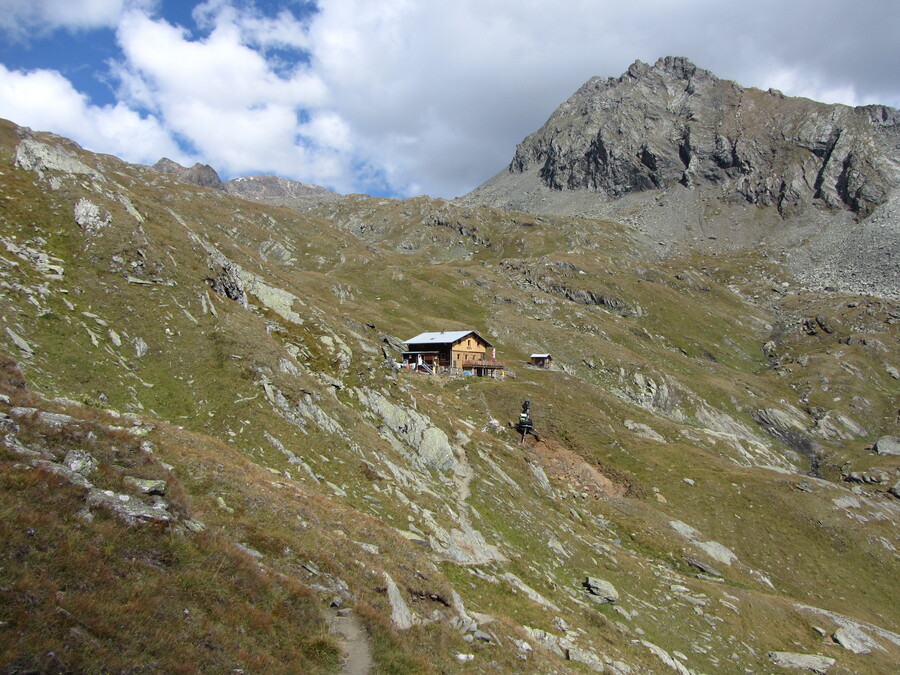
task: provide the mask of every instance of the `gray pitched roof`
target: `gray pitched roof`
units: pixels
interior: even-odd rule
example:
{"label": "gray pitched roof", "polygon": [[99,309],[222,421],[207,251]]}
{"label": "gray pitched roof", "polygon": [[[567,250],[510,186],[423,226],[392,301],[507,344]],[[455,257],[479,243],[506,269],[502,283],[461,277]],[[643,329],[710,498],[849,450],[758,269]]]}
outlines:
{"label": "gray pitched roof", "polygon": [[452,344],[462,339],[471,334],[475,335],[480,339],[488,346],[492,344],[473,330],[458,331],[425,332],[405,341],[407,345],[421,345],[425,344],[432,345]]}

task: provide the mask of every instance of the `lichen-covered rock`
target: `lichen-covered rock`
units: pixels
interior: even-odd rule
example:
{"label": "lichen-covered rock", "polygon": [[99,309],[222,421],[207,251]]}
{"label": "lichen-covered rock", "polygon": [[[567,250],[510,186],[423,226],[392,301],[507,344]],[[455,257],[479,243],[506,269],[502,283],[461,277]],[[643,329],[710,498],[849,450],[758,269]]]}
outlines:
{"label": "lichen-covered rock", "polygon": [[[565,650],[563,645],[565,644],[565,638],[561,638],[547,631],[527,626],[522,626],[527,634],[536,642],[546,649],[562,657],[565,657]],[[527,651],[531,651],[529,646]]]}
{"label": "lichen-covered rock", "polygon": [[737,556],[728,548],[716,541],[699,541],[694,543],[708,555],[715,560],[726,565],[730,565],[738,561]]}
{"label": "lichen-covered rock", "polygon": [[100,207],[85,198],[81,198],[76,204],[74,208],[74,217],[75,221],[87,235],[93,235],[110,225],[111,219],[109,213],[101,214]]}
{"label": "lichen-covered rock", "polygon": [[163,496],[166,492],[167,486],[166,480],[146,479],[130,476],[125,476],[124,481],[134,487],[143,494]]}
{"label": "lichen-covered rock", "polygon": [[86,175],[98,180],[104,180],[102,175],[94,169],[86,165],[61,147],[49,145],[38,141],[32,138],[24,138],[16,148],[15,164],[20,168],[36,172],[40,174],[47,170],[76,175]]}
{"label": "lichen-covered rock", "polygon": [[698,547],[715,560],[729,566],[738,561],[737,556],[728,548],[716,541],[705,541],[701,539],[701,533],[689,525],[681,521],[674,520],[670,522],[670,526],[683,537]]}
{"label": "lichen-covered rock", "polygon": [[662,661],[666,665],[681,675],[692,675],[692,672],[685,666],[672,656],[665,650],[658,646],[645,640],[641,640],[641,644]]}
{"label": "lichen-covered rock", "polygon": [[815,655],[787,652],[773,652],[768,653],[769,657],[776,666],[783,668],[806,670],[823,675],[836,663],[835,659],[819,655]]}
{"label": "lichen-covered rock", "polygon": [[900,437],[892,436],[883,436],[874,444],[874,449],[879,455],[900,456]]}
{"label": "lichen-covered rock", "polygon": [[350,366],[352,358],[352,352],[346,343],[338,336],[333,333],[329,335],[323,335],[319,337],[319,341],[325,346],[328,351],[336,357],[336,361],[338,366],[341,371],[345,371]]}
{"label": "lichen-covered rock", "polygon": [[94,472],[98,464],[97,460],[91,455],[85,451],[78,449],[72,449],[66,455],[63,461],[63,465],[72,471],[82,475],[87,476]]}
{"label": "lichen-covered rock", "polygon": [[243,303],[245,300],[245,294],[242,282],[238,276],[234,274],[229,266],[224,266],[215,276],[211,277],[206,280],[212,291],[223,297]]}
{"label": "lichen-covered rock", "polygon": [[647,439],[662,443],[666,443],[666,439],[646,424],[635,422],[627,418],[623,423],[623,426],[633,432]]}
{"label": "lichen-covered rock", "polygon": [[872,640],[863,634],[862,631],[847,627],[843,627],[834,632],[833,638],[836,642],[849,651],[859,654],[866,654],[871,652],[869,645]]}
{"label": "lichen-covered rock", "polygon": [[103,490],[91,488],[86,498],[86,502],[89,507],[101,507],[109,509],[129,525],[135,525],[151,523],[167,523],[171,522],[171,516],[165,504],[159,501],[148,503],[134,496],[116,493],[110,490]]}
{"label": "lichen-covered rock", "polygon": [[816,422],[816,429],[820,435],[827,439],[834,440],[849,440],[866,435],[866,429],[852,419],[845,415],[834,411],[830,411],[821,419]]}
{"label": "lichen-covered rock", "polygon": [[391,619],[395,627],[401,630],[405,630],[412,627],[416,624],[416,620],[409,608],[399,588],[390,575],[385,572],[384,574],[387,587],[387,592],[391,607]]}
{"label": "lichen-covered rock", "polygon": [[362,388],[355,391],[358,398],[368,409],[381,418],[387,428],[414,449],[421,462],[426,466],[443,471],[449,470],[457,463],[456,454],[445,432],[432,424],[428,418],[417,411],[394,404],[378,392]]}
{"label": "lichen-covered rock", "polygon": [[559,607],[554,603],[526,584],[516,575],[510,572],[506,572],[500,576],[508,582],[517,590],[525,594],[528,598],[534,602],[554,610],[555,611],[560,611]]}
{"label": "lichen-covered rock", "polygon": [[311,394],[305,392],[297,401],[292,401],[269,381],[265,379],[260,383],[263,387],[266,397],[278,413],[293,425],[302,428],[306,426],[307,421],[311,421],[324,431],[335,434],[340,434],[342,429],[340,424],[319,407]]}
{"label": "lichen-covered rock", "polygon": [[764,408],[751,413],[751,417],[760,425],[785,430],[805,431],[808,425],[802,413],[793,408],[789,411],[776,408]]}
{"label": "lichen-covered rock", "polygon": [[31,465],[62,477],[74,485],[88,489],[93,487],[91,483],[82,474],[56,462],[46,460],[36,459],[31,461]]}
{"label": "lichen-covered rock", "polygon": [[601,603],[614,603],[618,601],[619,597],[619,593],[611,583],[605,580],[593,577],[587,577],[582,585],[594,599]]}

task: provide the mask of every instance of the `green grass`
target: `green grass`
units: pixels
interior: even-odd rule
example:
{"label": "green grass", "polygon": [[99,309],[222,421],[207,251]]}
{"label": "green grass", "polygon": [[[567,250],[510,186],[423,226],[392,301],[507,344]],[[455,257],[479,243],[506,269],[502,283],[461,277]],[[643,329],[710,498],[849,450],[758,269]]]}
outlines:
{"label": "green grass", "polygon": [[[106,489],[127,492],[126,471],[170,480],[176,510],[208,525],[201,535],[126,527],[101,511],[90,524],[76,518],[84,500],[76,489],[4,452],[0,503],[7,564],[0,564],[1,622],[2,669],[124,671],[142,652],[148,667],[175,672],[276,671],[286,662],[305,672],[335,672],[336,644],[325,633],[320,611],[336,592],[309,591],[310,584],[346,582],[349,602],[368,627],[376,672],[558,671],[571,667],[537,648],[526,664],[509,647],[524,623],[560,634],[553,613],[402,538],[395,530],[423,525],[425,509],[447,530],[459,526],[460,505],[451,473],[419,470],[388,442],[352,390],[364,386],[427,416],[455,442],[461,431],[474,472],[466,517],[511,560],[483,567],[492,574],[511,571],[562,607],[561,615],[585,644],[644,669],[662,667],[615,624],[623,617],[607,606],[585,610],[563,592],[587,574],[607,575],[625,595],[622,604],[651,642],[688,654],[690,668],[707,673],[769,668],[764,652],[776,648],[827,652],[860,672],[877,672],[893,654],[853,658],[820,641],[791,603],[810,603],[888,627],[897,623],[895,557],[880,540],[894,541],[889,521],[855,522],[831,502],[842,491],[817,484],[810,495],[793,488],[800,478],[737,465],[743,459],[727,441],[706,437],[696,414],[702,405],[732,417],[779,451],[749,418],[754,409],[791,405],[811,418],[816,408],[849,416],[867,427],[860,439],[821,441],[828,478],[839,483],[841,469],[896,468],[867,449],[872,440],[893,431],[900,388],[886,372],[897,331],[887,320],[896,303],[801,294],[775,298],[762,278],[779,270],[757,254],[656,260],[631,244],[621,225],[466,208],[427,198],[399,201],[352,197],[306,215],[245,202],[159,177],[151,187],[129,166],[117,165],[117,181],[146,219],[139,229],[115,197],[69,182],[57,191],[10,167],[1,177],[0,235],[21,242],[40,234],[43,250],[64,260],[64,278],[48,281],[27,261],[5,252],[2,316],[37,351],[22,362],[30,389],[86,403],[71,408],[16,390],[17,402],[75,414],[87,421],[61,433],[24,425],[19,437],[62,456],[69,447],[82,446],[102,459],[95,481]],[[382,338],[457,327],[474,328],[489,338],[512,372],[506,381],[395,376],[382,363]],[[490,419],[513,421],[525,399],[533,401],[535,425],[548,439],[628,490],[624,497],[549,499],[539,491],[526,462],[539,459],[512,431],[480,432]],[[721,634],[708,656],[690,652],[690,644],[711,629],[705,618],[669,600],[661,570],[698,585],[683,556],[698,553],[668,525],[680,519],[733,550],[742,563],[723,570],[724,584],[705,584]],[[250,308],[212,294],[205,279],[218,272],[189,232],[217,247],[229,259],[298,297],[302,324],[291,324],[250,295]],[[469,644],[446,622],[451,613],[427,593],[448,595],[454,587],[472,611],[490,613],[503,646]],[[292,403],[310,398],[342,427],[338,434],[288,422],[266,400],[261,382],[270,382]],[[382,573],[391,573],[420,617],[444,611],[444,618],[402,633],[391,627]],[[640,318],[570,302],[553,285],[614,295],[645,310]],[[117,421],[102,409],[140,412],[152,427],[153,456],[140,450],[138,440],[105,429]],[[111,227],[89,240],[71,220],[72,206],[83,195],[113,214]],[[636,373],[670,387],[674,397],[667,408],[637,405]],[[126,284],[112,257],[144,262],[144,277],[174,281],[174,286]],[[270,239],[289,247],[297,263],[265,265],[257,252]],[[343,371],[318,337],[335,334],[354,352],[350,367]],[[835,334],[805,335],[801,321],[822,314],[835,318]],[[537,371],[522,364],[533,351],[550,351],[561,371]],[[325,479],[319,485],[275,447],[268,433]],[[649,425],[668,442],[651,441],[624,427],[625,419]],[[0,155],[9,167],[15,130],[0,124]],[[280,369],[292,344],[300,349],[299,376]],[[84,310],[99,315],[123,340],[119,348]],[[740,616],[716,604],[726,592],[741,598]],[[552,473],[551,482],[570,496],[573,477]],[[200,293],[212,298],[219,316],[201,314]],[[519,487],[499,477],[480,454],[488,454]],[[403,486],[383,460],[410,472]],[[316,378],[316,373],[343,380],[340,391]],[[263,553],[261,562],[246,558],[238,543]],[[456,661],[454,651],[476,653],[470,666]],[[767,359],[761,345],[776,340],[778,356]],[[132,339],[144,339],[148,353],[137,359]],[[553,536],[563,542],[568,559],[548,546]],[[456,230],[457,224],[477,230],[478,243]],[[768,574],[777,590],[766,587],[752,572]],[[327,482],[344,487],[347,497],[337,497]],[[546,291],[528,282],[547,276]],[[375,557],[356,542],[379,546]],[[884,485],[867,491],[884,500]],[[19,355],[3,332],[3,347]],[[82,321],[99,337],[94,346]],[[729,638],[753,645],[754,655]]]}

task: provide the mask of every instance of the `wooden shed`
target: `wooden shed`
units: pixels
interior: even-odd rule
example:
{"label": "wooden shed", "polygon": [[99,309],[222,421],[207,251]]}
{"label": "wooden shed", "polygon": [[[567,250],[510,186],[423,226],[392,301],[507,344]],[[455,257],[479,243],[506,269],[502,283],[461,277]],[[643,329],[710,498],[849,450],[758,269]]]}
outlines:
{"label": "wooden shed", "polygon": [[530,357],[530,361],[531,365],[542,368],[549,368],[552,363],[552,356],[548,352],[543,354],[532,354]]}

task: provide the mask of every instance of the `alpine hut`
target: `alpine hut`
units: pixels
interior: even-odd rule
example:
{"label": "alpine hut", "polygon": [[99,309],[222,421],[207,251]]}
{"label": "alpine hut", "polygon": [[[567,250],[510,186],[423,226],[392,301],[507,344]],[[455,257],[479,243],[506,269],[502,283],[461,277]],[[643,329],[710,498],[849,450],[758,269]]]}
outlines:
{"label": "alpine hut", "polygon": [[[495,360],[493,346],[489,341],[473,330],[424,332],[406,341],[407,351],[403,352],[403,362],[406,367],[420,369],[430,372],[468,373],[480,376],[491,375],[504,369],[503,364]],[[487,357],[489,348],[492,356]]]}

